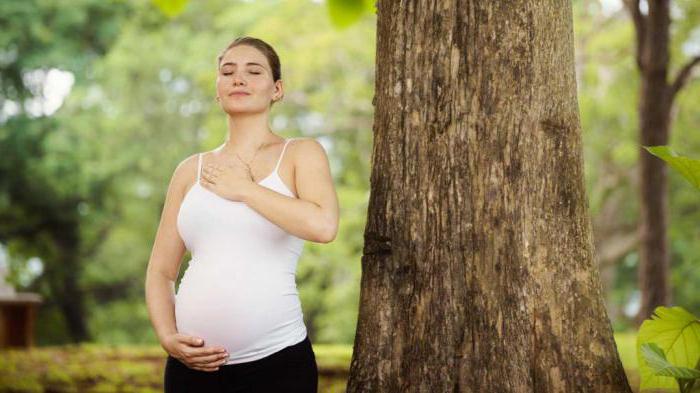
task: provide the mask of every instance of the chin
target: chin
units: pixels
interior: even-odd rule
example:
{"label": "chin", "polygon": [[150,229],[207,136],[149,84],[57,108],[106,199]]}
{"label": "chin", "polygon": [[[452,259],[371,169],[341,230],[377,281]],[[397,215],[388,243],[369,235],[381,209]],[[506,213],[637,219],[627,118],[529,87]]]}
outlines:
{"label": "chin", "polygon": [[230,115],[239,114],[247,114],[264,112],[268,108],[262,107],[245,106],[235,105],[229,105],[224,108],[224,111]]}

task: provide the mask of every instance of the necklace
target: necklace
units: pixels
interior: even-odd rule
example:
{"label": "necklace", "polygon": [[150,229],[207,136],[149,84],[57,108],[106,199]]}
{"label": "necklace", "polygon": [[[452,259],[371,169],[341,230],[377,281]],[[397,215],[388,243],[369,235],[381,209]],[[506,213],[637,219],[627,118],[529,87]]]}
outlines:
{"label": "necklace", "polygon": [[252,181],[256,181],[253,178],[251,165],[252,163],[255,159],[257,155],[257,154],[262,147],[267,146],[272,144],[274,143],[262,143],[256,148],[252,158],[248,161],[243,160],[238,153],[234,153],[236,157],[240,161],[242,162],[245,167],[248,174],[248,175]]}
{"label": "necklace", "polygon": [[244,161],[237,152],[236,154],[235,152],[236,157],[241,161],[246,168],[249,177],[254,181],[252,174],[252,170],[250,165],[254,160],[260,148],[259,146],[255,151],[255,152],[253,156],[249,162]]}

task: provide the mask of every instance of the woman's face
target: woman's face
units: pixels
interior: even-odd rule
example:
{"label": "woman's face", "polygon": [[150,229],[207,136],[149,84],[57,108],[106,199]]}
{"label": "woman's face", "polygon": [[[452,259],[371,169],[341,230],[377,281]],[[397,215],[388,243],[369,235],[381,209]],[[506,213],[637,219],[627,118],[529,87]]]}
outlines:
{"label": "woman's face", "polygon": [[244,112],[261,112],[269,109],[271,100],[281,98],[282,90],[281,80],[274,83],[271,69],[266,57],[256,48],[246,45],[239,45],[226,51],[220,63],[216,82],[217,94],[219,98],[219,104],[225,112],[230,114]]}

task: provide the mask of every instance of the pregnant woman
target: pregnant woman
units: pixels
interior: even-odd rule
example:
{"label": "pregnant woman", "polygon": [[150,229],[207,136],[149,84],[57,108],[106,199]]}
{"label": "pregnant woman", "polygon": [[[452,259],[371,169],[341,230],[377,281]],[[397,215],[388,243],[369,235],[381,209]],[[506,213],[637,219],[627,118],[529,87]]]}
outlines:
{"label": "pregnant woman", "polygon": [[[317,392],[318,374],[315,356],[307,333],[295,280],[297,262],[306,240],[327,244],[335,238],[338,225],[338,203],[325,150],[314,138],[282,138],[271,132],[268,123],[271,105],[283,96],[279,58],[273,48],[263,41],[252,37],[239,37],[218,56],[217,100],[227,116],[228,136],[225,143],[211,151],[191,155],[177,166],[170,181],[146,276],[146,300],[151,321],[160,343],[168,354],[165,365],[164,382],[166,393],[183,392]],[[191,259],[176,293],[174,289],[185,250],[190,250]]]}

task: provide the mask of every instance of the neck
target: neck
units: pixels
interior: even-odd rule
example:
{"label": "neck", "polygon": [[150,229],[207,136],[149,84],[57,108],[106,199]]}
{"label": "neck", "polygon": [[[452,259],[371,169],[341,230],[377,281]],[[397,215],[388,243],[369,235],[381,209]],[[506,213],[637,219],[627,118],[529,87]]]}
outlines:
{"label": "neck", "polygon": [[253,152],[267,144],[277,142],[280,138],[272,133],[267,124],[267,112],[264,113],[238,113],[233,116],[229,114],[227,117],[228,133],[226,142],[220,147],[220,151],[225,153],[242,152]]}

